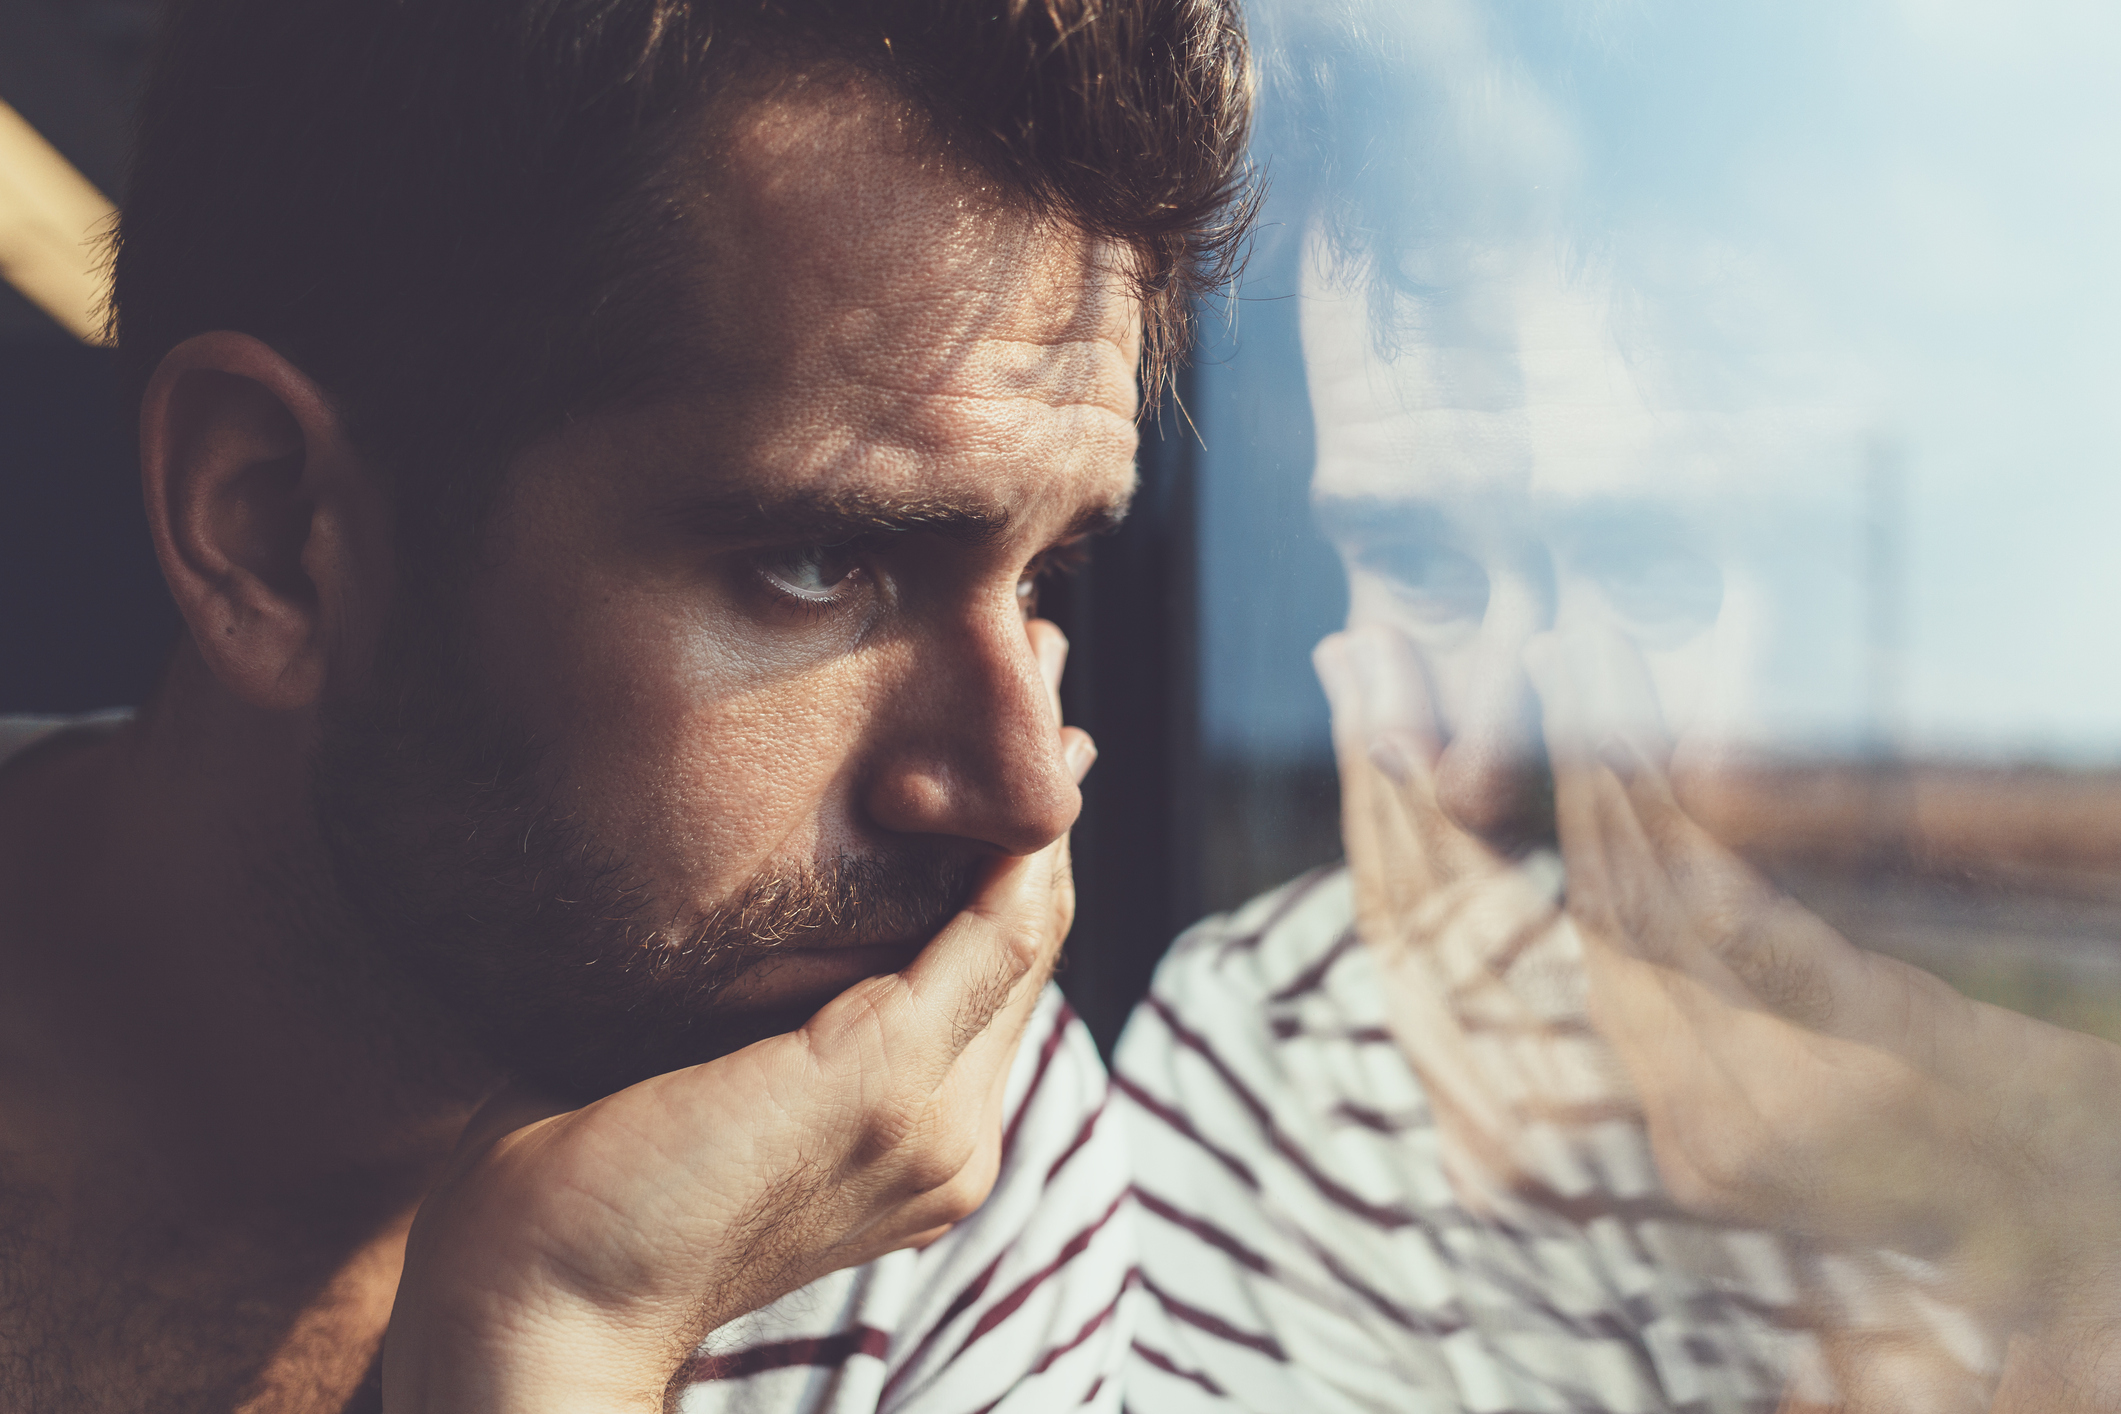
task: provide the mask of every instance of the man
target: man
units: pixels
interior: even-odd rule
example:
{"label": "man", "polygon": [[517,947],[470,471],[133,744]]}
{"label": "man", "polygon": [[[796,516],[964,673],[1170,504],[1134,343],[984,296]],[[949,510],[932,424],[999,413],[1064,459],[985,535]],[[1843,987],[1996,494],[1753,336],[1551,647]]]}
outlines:
{"label": "man", "polygon": [[1127,508],[1141,358],[1158,377],[1183,307],[1230,249],[1247,102],[1242,32],[1223,4],[720,4],[200,0],[176,8],[146,101],[115,267],[114,332],[138,387],[143,484],[160,563],[189,630],[153,700],[130,720],[8,727],[0,813],[0,1405],[75,1410],[1006,1409],[1116,1408],[1127,1272],[1126,1171],[1088,1041],[1045,983],[1073,907],[1064,844],[1093,747],[1056,718],[1063,641],[1034,611],[1045,567]]}
{"label": "man", "polygon": [[[1115,1068],[1140,1174],[1147,1317],[1128,1398],[1154,1410],[2015,1410],[2114,1407],[2120,1151],[2104,1119],[2121,1049],[1964,999],[1927,974],[1856,949],[1736,861],[1679,804],[1713,796],[1717,748],[1741,741],[1777,606],[1757,536],[1861,441],[1848,405],[1772,374],[1822,365],[1791,333],[1788,301],[1744,251],[1672,234],[1693,176],[1608,112],[1609,133],[1572,123],[1567,98],[1596,89],[1606,55],[1643,85],[1621,21],[1560,42],[1542,17],[1501,5],[1302,10],[1278,65],[1309,184],[1294,213],[1304,369],[1317,438],[1311,497],[1349,572],[1348,628],[1320,644],[1316,665],[1332,705],[1348,864],[1296,880],[1181,938],[1122,1040]],[[1643,185],[1586,178],[1593,160],[1610,160]],[[1646,191],[1650,219],[1631,229],[1625,198]]]}

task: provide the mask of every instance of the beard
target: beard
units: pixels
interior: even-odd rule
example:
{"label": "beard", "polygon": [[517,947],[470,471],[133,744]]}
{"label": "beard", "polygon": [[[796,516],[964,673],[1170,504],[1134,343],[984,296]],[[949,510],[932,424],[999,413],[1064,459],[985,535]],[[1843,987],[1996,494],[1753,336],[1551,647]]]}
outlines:
{"label": "beard", "polygon": [[801,1025],[827,997],[766,1004],[745,1003],[741,982],[791,949],[926,941],[964,907],[976,883],[977,860],[938,846],[769,867],[713,908],[672,909],[618,849],[551,804],[561,794],[545,746],[512,726],[480,688],[446,616],[395,627],[380,657],[375,690],[326,711],[314,762],[311,799],[333,883],[364,945],[494,1066],[564,1100],[582,1104],[653,1076],[704,1062]]}

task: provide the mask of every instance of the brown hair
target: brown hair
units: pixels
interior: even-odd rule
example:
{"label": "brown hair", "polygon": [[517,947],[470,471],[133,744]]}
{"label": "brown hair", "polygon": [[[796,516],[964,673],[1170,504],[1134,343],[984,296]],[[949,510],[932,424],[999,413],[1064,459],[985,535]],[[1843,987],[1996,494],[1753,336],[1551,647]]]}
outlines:
{"label": "brown hair", "polygon": [[1183,336],[1190,301],[1227,281],[1254,204],[1244,159],[1250,97],[1247,49],[1234,0],[176,0],[141,107],[136,157],[117,239],[111,324],[123,364],[138,387],[169,348],[194,333],[226,327],[259,336],[306,370],[336,400],[356,441],[393,471],[432,524],[447,486],[476,486],[533,436],[567,416],[639,388],[676,356],[660,236],[676,222],[671,157],[695,116],[748,64],[851,65],[897,90],[922,111],[939,137],[1031,207],[1130,248],[1147,318],[1145,359],[1152,398]]}

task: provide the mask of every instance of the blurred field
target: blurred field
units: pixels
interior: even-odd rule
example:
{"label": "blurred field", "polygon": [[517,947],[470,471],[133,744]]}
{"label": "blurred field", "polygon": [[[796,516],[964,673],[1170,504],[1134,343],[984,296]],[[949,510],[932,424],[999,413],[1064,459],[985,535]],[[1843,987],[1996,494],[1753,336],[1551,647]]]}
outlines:
{"label": "blurred field", "polygon": [[1681,795],[1697,819],[1857,943],[1925,967],[1971,996],[2121,1042],[2121,770],[2071,771],[2058,768],[1922,763],[1888,765],[1782,762],[1681,781]]}

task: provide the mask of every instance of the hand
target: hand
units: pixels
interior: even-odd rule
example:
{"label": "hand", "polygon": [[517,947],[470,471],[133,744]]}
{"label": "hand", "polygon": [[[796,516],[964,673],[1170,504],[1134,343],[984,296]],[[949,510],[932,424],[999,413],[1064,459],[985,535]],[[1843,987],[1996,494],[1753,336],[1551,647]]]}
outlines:
{"label": "hand", "polygon": [[[708,1331],[831,1272],[932,1240],[981,1205],[998,1173],[1005,1086],[1023,1031],[1072,920],[1074,897],[1065,836],[1035,855],[996,862],[973,901],[901,972],[856,983],[797,1030],[563,1113],[514,1097],[482,1110],[415,1222],[385,1348],[385,1407],[395,1414],[417,1411],[662,1410],[669,1381]],[[1055,690],[1066,643],[1052,625],[1034,621],[1030,631]],[[1067,727],[1059,741],[1079,780],[1096,754],[1085,734]]]}
{"label": "hand", "polygon": [[[2121,1315],[2121,1136],[2109,1115],[2121,1085],[2121,1048],[1965,998],[1922,970],[1856,948],[1725,851],[1679,807],[1641,661],[1619,640],[1536,640],[1526,658],[1543,702],[1571,914],[1583,936],[1591,1015],[1634,1079],[1663,1179],[1679,1201],[1709,1215],[1804,1234],[1830,1246],[1878,1244],[1936,1261],[1957,1299],[2020,1333],[1997,1408],[2114,1407],[2121,1390],[2091,1374]],[[1947,1405],[1906,1399],[1905,1368],[1857,1407],[1928,1409]]]}
{"label": "hand", "polygon": [[1446,1170],[1461,1200],[1477,1210],[1492,1210],[1502,1194],[1540,1188],[1574,1192],[1570,1153],[1583,1127],[1634,1110],[1619,1069],[1587,1030],[1575,936],[1560,911],[1560,862],[1550,851],[1510,860],[1450,821],[1438,802],[1433,770],[1440,744],[1422,662],[1416,648],[1393,627],[1372,624],[1326,638],[1313,657],[1332,704],[1343,799],[1343,834],[1356,896],[1358,932],[1380,966],[1392,1034],[1420,1078],[1437,1118]]}

